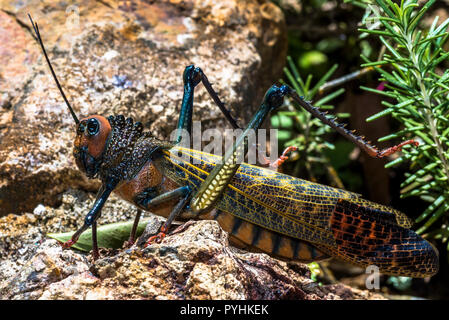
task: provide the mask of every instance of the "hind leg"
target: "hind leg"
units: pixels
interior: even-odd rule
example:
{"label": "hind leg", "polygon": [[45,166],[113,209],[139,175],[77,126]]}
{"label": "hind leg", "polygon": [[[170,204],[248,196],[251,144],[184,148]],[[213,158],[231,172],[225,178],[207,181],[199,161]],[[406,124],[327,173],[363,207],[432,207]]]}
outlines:
{"label": "hind leg", "polygon": [[284,96],[288,93],[289,88],[285,86],[278,87],[273,85],[267,92],[263,102],[243,133],[238,137],[236,141],[225,153],[220,163],[215,166],[204,181],[200,186],[197,192],[193,195],[190,203],[190,207],[193,212],[199,213],[211,209],[215,203],[223,193],[225,189],[237,171],[241,163],[238,160],[243,158],[247,151],[248,143],[247,137],[252,130],[258,130],[269,113],[282,105],[284,100]]}

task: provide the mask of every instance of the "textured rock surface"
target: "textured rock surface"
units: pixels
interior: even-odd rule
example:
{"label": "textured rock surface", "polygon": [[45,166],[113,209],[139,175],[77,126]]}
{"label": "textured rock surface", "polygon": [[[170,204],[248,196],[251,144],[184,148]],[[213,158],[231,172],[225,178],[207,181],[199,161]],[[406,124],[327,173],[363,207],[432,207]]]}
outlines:
{"label": "textured rock surface", "polygon": [[[175,126],[182,96],[182,73],[186,65],[193,63],[203,69],[219,94],[237,117],[245,124],[261,100],[266,89],[280,77],[286,51],[285,23],[281,10],[268,1],[244,0],[208,1],[79,1],[75,7],[62,2],[28,0],[18,2],[0,1],[0,40],[6,44],[0,50],[0,215],[30,211],[40,202],[55,206],[61,199],[55,196],[71,187],[94,191],[99,185],[87,181],[75,167],[71,153],[74,136],[74,124],[52,79],[37,44],[32,37],[26,13],[31,13],[38,24],[54,67],[77,114],[82,117],[91,114],[123,114],[139,120],[158,137],[167,139]],[[202,127],[225,127],[222,115],[202,87],[195,96],[194,120],[202,119]]]}
{"label": "textured rock surface", "polygon": [[5,277],[5,270],[10,270],[12,262],[2,263],[3,280],[0,284],[0,294],[3,299],[313,299],[381,299],[381,296],[342,285],[320,286],[310,279],[310,272],[306,265],[285,263],[272,258],[265,254],[248,253],[228,245],[228,236],[215,221],[187,222],[166,237],[161,244],[155,244],[143,250],[137,247],[126,250],[102,250],[103,258],[92,263],[89,256],[70,250],[62,250],[55,240],[47,240],[33,249],[24,265]]}
{"label": "textured rock surface", "polygon": [[[62,204],[57,208],[39,205],[31,212],[20,215],[10,214],[0,218],[0,288],[6,282],[18,274],[21,269],[26,265],[35,254],[36,250],[46,251],[46,247],[40,249],[39,245],[47,239],[46,234],[49,233],[66,232],[77,229],[83,223],[83,218],[88,210],[93,204],[95,195],[76,190],[70,190],[62,196]],[[107,202],[99,220],[100,225],[111,223],[124,221],[134,218],[137,211],[135,207],[119,199],[112,195]],[[149,212],[145,216],[153,216]],[[156,220],[161,218],[154,216]]]}
{"label": "textured rock surface", "polygon": [[[62,250],[55,240],[49,240],[44,234],[51,232],[67,232],[80,226],[87,209],[93,204],[94,195],[71,189],[62,196],[62,204],[57,208],[39,205],[33,211],[19,216],[13,214],[0,218],[0,298],[5,299],[211,299],[378,299],[383,297],[366,291],[356,290],[343,285],[321,286],[311,280],[308,266],[301,264],[288,264],[272,258],[265,254],[249,253],[229,246],[227,234],[213,221],[188,222],[172,232],[160,243],[143,250],[137,246],[127,250],[102,250],[102,259],[93,263],[90,255],[72,250]],[[136,213],[137,209],[112,195],[102,212],[99,224],[130,220]],[[157,232],[163,220],[159,217],[145,212],[146,217],[153,218],[148,225],[149,235]]]}

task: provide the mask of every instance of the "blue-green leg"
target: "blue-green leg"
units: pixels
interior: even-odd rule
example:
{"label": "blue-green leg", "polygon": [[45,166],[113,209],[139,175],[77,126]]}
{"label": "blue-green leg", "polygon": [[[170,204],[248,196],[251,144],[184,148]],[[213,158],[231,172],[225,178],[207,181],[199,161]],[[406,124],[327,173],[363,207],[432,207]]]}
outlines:
{"label": "blue-green leg", "polygon": [[63,248],[69,248],[78,241],[80,235],[92,225],[93,231],[93,235],[92,240],[94,253],[93,251],[94,260],[98,255],[98,248],[96,234],[96,226],[97,228],[96,220],[100,217],[102,209],[109,196],[116,186],[118,181],[110,181],[104,184],[103,184],[98,193],[95,202],[93,206],[86,216],[83,226],[76,231],[72,236],[70,240],[62,244]]}
{"label": "blue-green leg", "polygon": [[184,87],[184,92],[180,114],[177,125],[177,133],[175,143],[179,143],[181,140],[183,131],[186,131],[189,135],[191,134],[194,91],[195,87],[201,82],[202,82],[209,94],[220,109],[226,118],[233,127],[235,129],[239,127],[234,119],[219,98],[206,76],[200,68],[191,65],[186,67],[183,75]]}

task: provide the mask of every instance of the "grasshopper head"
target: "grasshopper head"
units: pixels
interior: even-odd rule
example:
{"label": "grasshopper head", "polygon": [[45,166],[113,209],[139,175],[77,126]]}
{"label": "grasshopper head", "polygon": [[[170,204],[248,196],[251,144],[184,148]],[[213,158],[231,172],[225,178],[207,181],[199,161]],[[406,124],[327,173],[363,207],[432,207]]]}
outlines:
{"label": "grasshopper head", "polygon": [[78,168],[85,173],[89,178],[93,178],[98,173],[102,160],[102,156],[107,146],[107,142],[111,132],[111,126],[109,122],[104,116],[94,115],[83,119],[77,124],[77,134],[75,140],[73,154],[75,158]]}

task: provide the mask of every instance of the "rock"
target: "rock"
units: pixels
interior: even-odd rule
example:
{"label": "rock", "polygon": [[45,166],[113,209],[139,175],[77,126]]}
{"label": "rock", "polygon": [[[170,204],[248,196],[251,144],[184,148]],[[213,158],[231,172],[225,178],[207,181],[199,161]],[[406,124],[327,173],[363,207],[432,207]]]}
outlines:
{"label": "rock", "polygon": [[36,299],[42,296],[42,291],[55,282],[64,282],[69,276],[78,274],[88,272],[88,266],[86,257],[70,250],[62,250],[62,247],[54,240],[49,240],[42,243],[36,251],[35,255],[31,259],[9,283],[6,289],[2,289],[1,294],[2,298],[11,299],[15,298],[24,299]]}
{"label": "rock", "polygon": [[[4,261],[7,259],[13,261],[19,265],[24,265],[30,258],[32,253],[36,250],[36,245],[45,240],[47,233],[54,233],[67,232],[79,228],[83,222],[83,219],[94,202],[95,196],[79,190],[70,190],[62,195],[61,205],[56,208],[47,207],[40,204],[33,210],[33,213],[27,213],[20,215],[11,214],[4,217],[0,218],[0,258]],[[137,208],[111,194],[102,211],[102,215],[99,219],[99,225],[129,220],[134,219],[137,212]],[[156,222],[163,218],[145,212],[144,217],[154,217]],[[0,282],[2,278],[2,267],[0,264]]]}
{"label": "rock", "polygon": [[10,299],[305,299],[309,300],[330,299],[381,299],[382,296],[366,291],[354,290],[344,285],[319,285],[310,279],[310,272],[306,265],[282,262],[260,253],[249,253],[229,246],[227,233],[222,230],[216,221],[200,221],[188,223],[170,234],[159,244],[154,244],[143,250],[135,246],[130,249],[121,251],[117,254],[107,255],[90,265],[86,256],[71,250],[64,250],[53,240],[47,240],[42,243],[28,262],[11,281],[3,285],[0,292],[3,298]]}
{"label": "rock", "polygon": [[[49,2],[44,6],[37,0],[14,2],[0,0],[0,37],[10,44],[1,51],[0,80],[0,215],[30,211],[40,203],[53,206],[61,203],[57,196],[70,187],[91,191],[98,189],[99,185],[88,180],[77,170],[71,153],[74,136],[74,123],[59,93],[36,43],[33,38],[26,13],[30,13],[39,25],[41,34],[56,72],[77,115],[81,117],[96,113],[104,115],[117,114],[133,117],[160,138],[168,139],[176,123],[183,91],[182,74],[185,66],[193,63],[203,69],[221,98],[243,125],[247,122],[262,99],[264,92],[280,77],[285,59],[287,45],[284,19],[281,10],[269,1],[244,0],[208,1],[199,0],[181,1],[81,1],[76,5],[67,6],[65,2]],[[195,96],[194,120],[202,119],[202,129],[213,127],[223,128],[226,123],[204,88],[199,88]]]}

